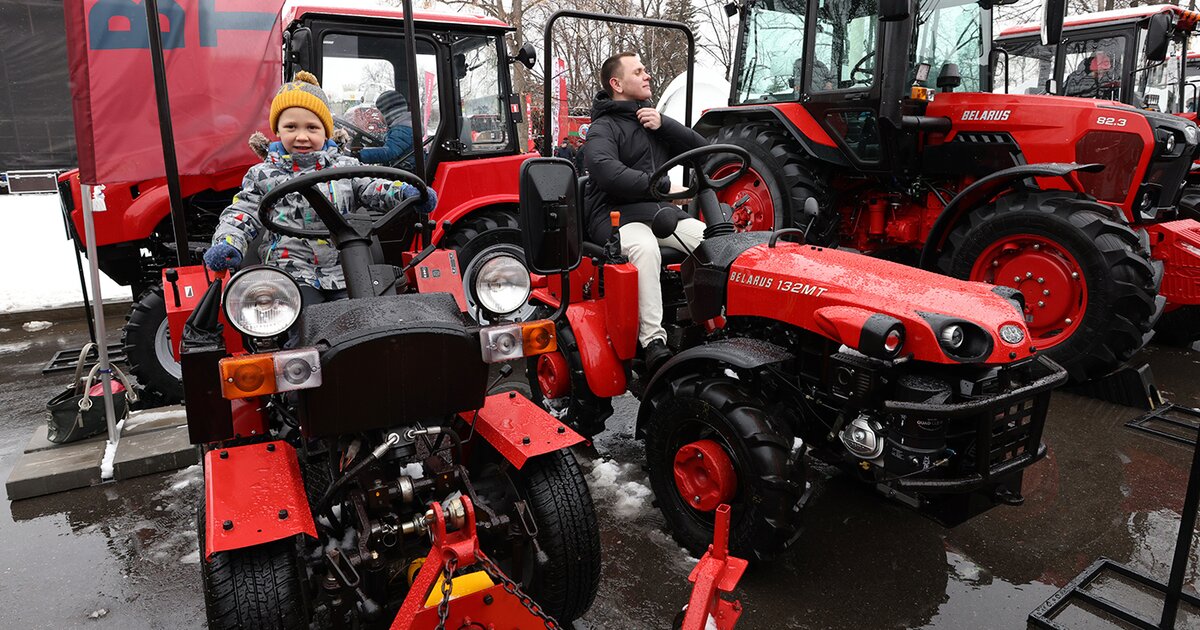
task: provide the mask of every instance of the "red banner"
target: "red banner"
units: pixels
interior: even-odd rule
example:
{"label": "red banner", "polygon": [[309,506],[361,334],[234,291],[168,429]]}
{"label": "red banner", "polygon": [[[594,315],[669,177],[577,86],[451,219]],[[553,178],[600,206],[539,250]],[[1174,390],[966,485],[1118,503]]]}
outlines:
{"label": "red banner", "polygon": [[431,135],[428,126],[433,107],[432,101],[434,93],[436,89],[436,78],[433,72],[424,71],[423,80],[423,88],[424,92],[423,101],[422,130],[426,137]]}
{"label": "red banner", "polygon": [[[281,0],[157,0],[177,159],[181,175],[211,174],[254,161],[246,142],[253,131],[268,133],[269,105],[281,81]],[[144,4],[130,0],[68,0],[64,2],[72,96],[81,180],[90,184],[138,181],[160,177],[165,173]]]}

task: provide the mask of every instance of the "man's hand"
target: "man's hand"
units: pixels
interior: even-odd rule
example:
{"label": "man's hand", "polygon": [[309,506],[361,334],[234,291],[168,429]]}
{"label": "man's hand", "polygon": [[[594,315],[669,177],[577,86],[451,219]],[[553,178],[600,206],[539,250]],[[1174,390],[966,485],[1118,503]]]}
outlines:
{"label": "man's hand", "polygon": [[658,111],[652,108],[639,108],[636,113],[638,120],[647,130],[653,131],[661,128],[661,117]]}

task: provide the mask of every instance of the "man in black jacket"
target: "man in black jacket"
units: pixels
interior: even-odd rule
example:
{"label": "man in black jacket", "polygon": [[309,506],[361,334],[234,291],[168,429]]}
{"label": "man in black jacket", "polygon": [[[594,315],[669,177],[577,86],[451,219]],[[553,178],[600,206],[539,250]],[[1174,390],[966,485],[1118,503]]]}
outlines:
{"label": "man in black jacket", "polygon": [[[600,76],[603,89],[594,99],[584,161],[589,177],[584,193],[589,236],[593,242],[603,245],[611,236],[610,211],[620,211],[620,234],[622,251],[638,269],[639,337],[649,370],[653,373],[670,355],[662,322],[662,300],[660,282],[662,260],[661,245],[692,251],[703,238],[704,223],[684,215],[672,237],[660,240],[653,235],[649,225],[662,207],[674,207],[654,200],[651,194],[650,175],[663,163],[682,152],[708,144],[707,140],[692,130],[665,116],[650,106],[650,75],[635,53],[620,53],[609,58],[602,66]],[[661,185],[670,186],[665,178]]]}

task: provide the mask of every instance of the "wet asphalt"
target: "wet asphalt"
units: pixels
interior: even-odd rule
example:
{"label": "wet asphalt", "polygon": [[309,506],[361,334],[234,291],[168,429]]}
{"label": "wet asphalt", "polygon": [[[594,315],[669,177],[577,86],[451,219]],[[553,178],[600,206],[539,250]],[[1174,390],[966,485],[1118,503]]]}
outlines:
{"label": "wet asphalt", "polygon": [[[1102,555],[1165,581],[1170,568],[1192,449],[1123,426],[1141,411],[1064,393],[1054,394],[1045,437],[1051,455],[1026,473],[1024,506],[997,508],[957,528],[947,529],[843,479],[815,475],[815,490],[806,510],[805,531],[795,552],[782,561],[750,570],[737,591],[745,610],[739,629],[1025,628],[1027,615]],[[203,485],[198,467],[17,502],[0,501],[0,628],[201,628],[205,624],[193,514]],[[641,444],[631,437],[637,402],[625,397],[592,448],[580,451],[601,520],[604,567],[599,596],[585,620],[590,628],[663,630],[691,592],[686,577],[695,562],[672,541],[650,500]],[[41,367],[59,349],[79,346],[88,336],[83,321],[58,321],[49,329],[31,334],[10,323],[0,329],[0,479],[6,479],[35,426],[44,421],[43,405],[70,376],[41,376]],[[1145,352],[1165,396],[1181,405],[1200,406],[1200,353],[1159,347]],[[1095,585],[1097,590],[1156,619],[1155,601],[1145,591],[1112,578]],[[1058,619],[1067,628],[1118,627],[1076,608]],[[1185,609],[1176,628],[1200,628],[1200,615]],[[1197,577],[1197,550],[1193,548],[1186,582],[1193,588]]]}

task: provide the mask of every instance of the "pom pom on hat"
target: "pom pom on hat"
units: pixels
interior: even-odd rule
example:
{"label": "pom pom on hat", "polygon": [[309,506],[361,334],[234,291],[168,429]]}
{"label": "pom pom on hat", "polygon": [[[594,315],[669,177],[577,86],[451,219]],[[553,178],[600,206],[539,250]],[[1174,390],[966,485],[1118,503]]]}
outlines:
{"label": "pom pom on hat", "polygon": [[272,101],[269,121],[272,132],[278,133],[278,119],[283,111],[292,107],[299,107],[307,109],[317,115],[324,125],[327,138],[332,136],[334,128],[333,118],[328,105],[328,98],[320,86],[316,77],[310,73],[304,70],[297,72],[293,81],[283,84]]}

